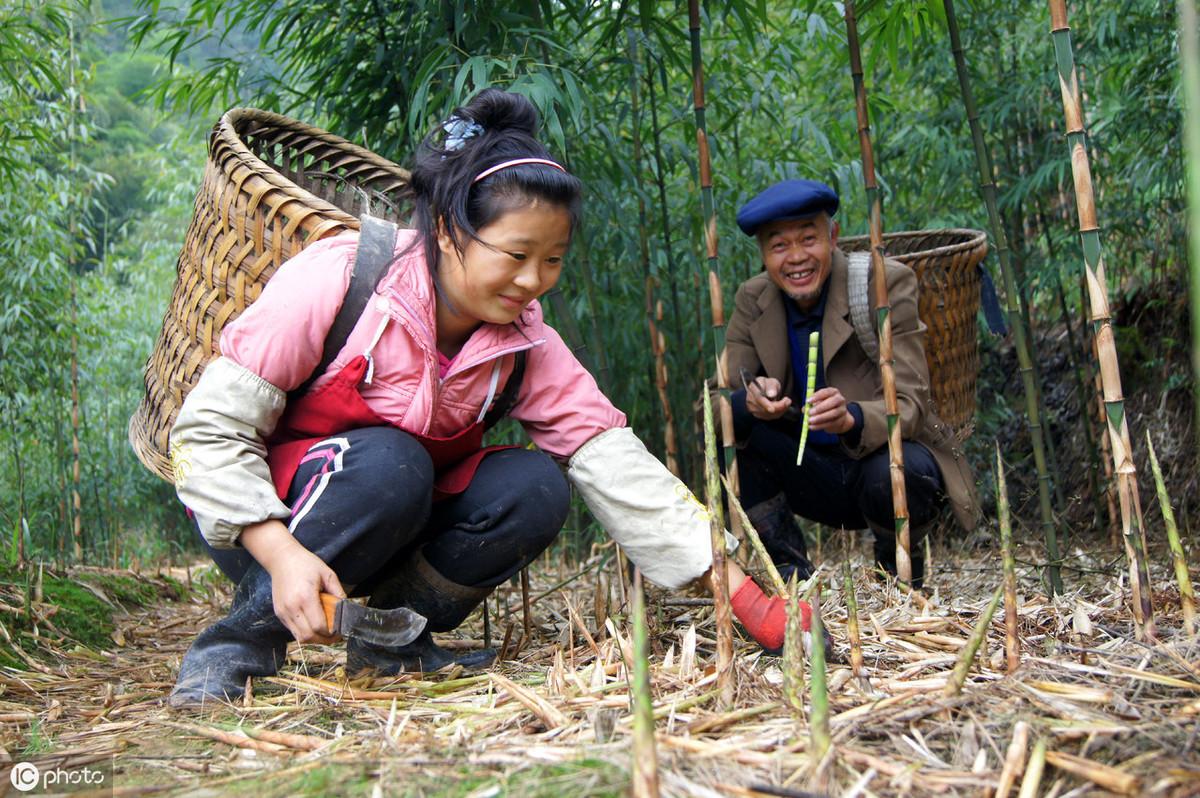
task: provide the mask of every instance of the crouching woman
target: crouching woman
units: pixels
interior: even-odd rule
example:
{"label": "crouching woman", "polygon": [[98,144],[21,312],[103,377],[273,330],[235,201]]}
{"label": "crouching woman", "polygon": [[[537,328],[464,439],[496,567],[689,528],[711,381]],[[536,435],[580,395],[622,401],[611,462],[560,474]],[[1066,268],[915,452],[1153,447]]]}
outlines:
{"label": "crouching woman", "polygon": [[[336,356],[322,368],[323,350],[350,283],[360,237],[354,232],[315,243],[280,267],[256,302],[221,334],[220,352],[186,400],[170,436],[173,456],[188,463],[177,483],[178,495],[193,514],[209,555],[237,585],[229,613],[200,634],[183,659],[170,703],[177,706],[241,696],[248,677],[273,674],[283,661],[288,641],[332,642],[318,594],[367,596],[371,608],[408,607],[429,619],[422,635],[404,646],[378,646],[351,636],[347,641],[347,671],[434,670],[452,662],[486,666],[495,652],[452,653],[436,645],[429,632],[455,629],[495,588],[537,557],[556,537],[568,513],[570,479],[603,526],[651,581],[672,589],[707,577],[711,564],[708,516],[688,490],[651,455],[542,316],[537,299],[557,283],[579,218],[581,184],[537,142],[537,110],[520,95],[487,89],[426,138],[412,172],[413,229],[400,232],[389,264]],[[772,649],[782,640],[784,609],[731,563],[729,573],[735,613],[754,637]],[[483,428],[504,412],[521,422],[539,450],[481,447]],[[567,464],[565,480],[556,460]]]}

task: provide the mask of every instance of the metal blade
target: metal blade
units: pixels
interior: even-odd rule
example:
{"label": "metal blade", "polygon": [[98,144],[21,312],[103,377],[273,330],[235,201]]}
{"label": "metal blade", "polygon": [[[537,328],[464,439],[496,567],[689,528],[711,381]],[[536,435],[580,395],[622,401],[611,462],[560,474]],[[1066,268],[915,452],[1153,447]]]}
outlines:
{"label": "metal blade", "polygon": [[392,609],[370,608],[345,599],[337,603],[334,627],[344,637],[355,636],[371,644],[382,646],[401,646],[412,642],[425,628],[427,620],[424,616],[406,607]]}

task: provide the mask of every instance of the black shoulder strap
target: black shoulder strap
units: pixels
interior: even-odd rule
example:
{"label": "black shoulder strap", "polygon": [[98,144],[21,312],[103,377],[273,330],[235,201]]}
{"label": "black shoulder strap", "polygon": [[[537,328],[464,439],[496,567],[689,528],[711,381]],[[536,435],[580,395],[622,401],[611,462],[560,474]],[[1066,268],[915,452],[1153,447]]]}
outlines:
{"label": "black shoulder strap", "polygon": [[395,223],[367,215],[360,217],[361,226],[358,247],[349,285],[341,306],[326,336],[321,360],[304,383],[289,393],[289,401],[305,394],[317,378],[324,373],[344,346],[350,334],[360,318],[378,283],[394,259],[395,245],[398,227]]}
{"label": "black shoulder strap", "polygon": [[484,418],[485,429],[489,429],[497,423],[513,409],[517,400],[523,380],[525,370],[527,350],[521,350],[515,354],[513,370],[510,374],[504,388]]}

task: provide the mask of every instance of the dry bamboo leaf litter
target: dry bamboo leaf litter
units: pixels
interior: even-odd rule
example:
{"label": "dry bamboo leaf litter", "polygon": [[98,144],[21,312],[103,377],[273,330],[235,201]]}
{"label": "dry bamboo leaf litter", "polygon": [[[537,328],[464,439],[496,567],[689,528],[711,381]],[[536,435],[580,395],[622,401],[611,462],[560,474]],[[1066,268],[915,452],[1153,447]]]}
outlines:
{"label": "dry bamboo leaf litter", "polygon": [[[739,637],[733,671],[734,702],[719,702],[712,603],[670,607],[662,590],[648,595],[651,685],[662,795],[755,794],[755,786],[803,792],[817,781],[828,795],[979,795],[998,786],[1081,796],[1091,791],[1171,797],[1200,794],[1200,681],[1194,672],[1200,645],[1182,633],[1182,613],[1165,602],[1155,606],[1161,643],[1137,642],[1120,580],[1100,574],[1090,581],[1071,580],[1068,595],[1054,600],[1040,593],[1035,570],[1020,567],[1022,661],[1015,675],[1005,676],[1005,626],[1000,614],[990,623],[958,697],[941,696],[956,662],[1002,578],[993,558],[940,553],[939,562],[958,566],[954,572],[933,574],[924,603],[872,577],[862,555],[852,552],[852,585],[858,600],[861,667],[868,694],[848,666],[832,666],[828,680],[832,752],[816,764],[809,750],[808,731],[782,703],[780,662]],[[233,795],[261,782],[267,794],[282,794],[327,770],[368,774],[390,794],[424,795],[465,779],[487,775],[503,786],[528,778],[564,779],[563,794],[619,794],[628,784],[633,727],[628,683],[632,635],[625,608],[595,601],[598,562],[586,562],[585,577],[563,584],[557,569],[531,572],[531,591],[546,598],[532,606],[532,637],[490,672],[416,674],[346,682],[343,647],[296,646],[279,676],[256,680],[249,702],[186,714],[170,712],[162,704],[190,638],[220,613],[224,595],[166,602],[116,618],[126,643],[93,652],[56,637],[40,637],[37,650],[21,638],[27,654],[42,653],[41,668],[0,668],[0,746],[14,762],[114,758],[119,787]],[[822,594],[823,617],[835,640],[834,661],[850,662],[843,579]],[[479,645],[483,626],[478,613],[450,640],[465,648]],[[501,598],[521,635],[520,584],[502,586]],[[1169,557],[1156,557],[1155,585],[1169,579]],[[22,600],[0,588],[0,602],[19,608]],[[848,556],[828,546],[825,556]]]}

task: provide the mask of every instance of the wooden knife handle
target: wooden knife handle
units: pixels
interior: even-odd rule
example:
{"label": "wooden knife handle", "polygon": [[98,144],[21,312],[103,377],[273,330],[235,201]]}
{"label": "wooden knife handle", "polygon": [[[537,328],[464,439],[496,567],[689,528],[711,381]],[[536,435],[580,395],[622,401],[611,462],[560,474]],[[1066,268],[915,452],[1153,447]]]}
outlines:
{"label": "wooden knife handle", "polygon": [[334,625],[337,603],[342,600],[329,593],[322,592],[319,594],[327,623],[327,628],[330,634],[337,634]]}

